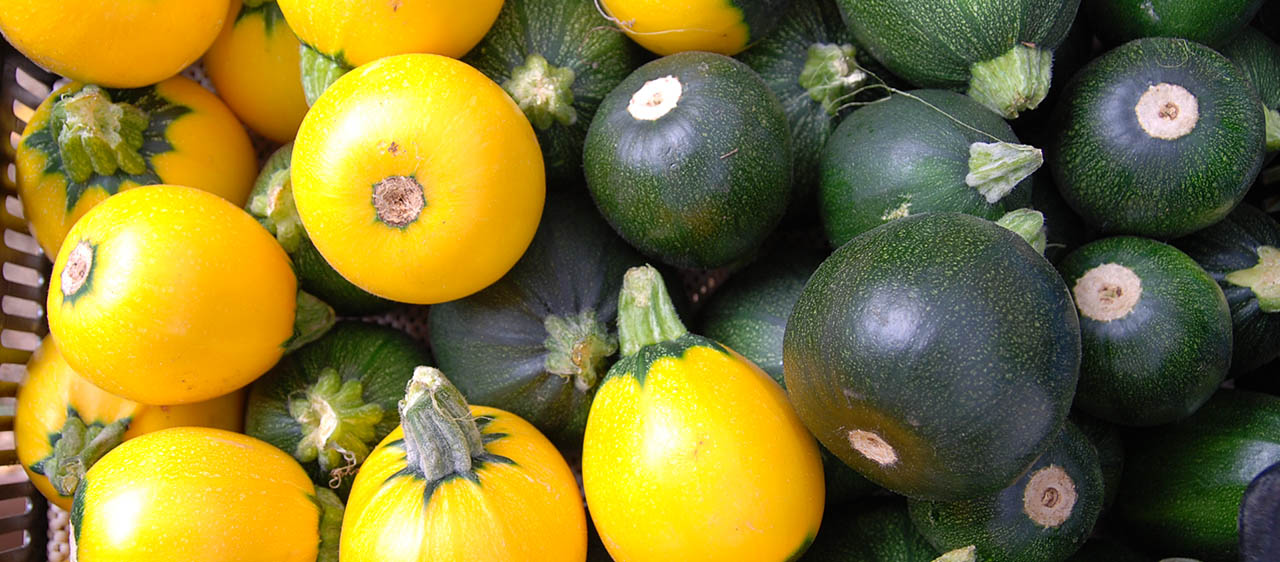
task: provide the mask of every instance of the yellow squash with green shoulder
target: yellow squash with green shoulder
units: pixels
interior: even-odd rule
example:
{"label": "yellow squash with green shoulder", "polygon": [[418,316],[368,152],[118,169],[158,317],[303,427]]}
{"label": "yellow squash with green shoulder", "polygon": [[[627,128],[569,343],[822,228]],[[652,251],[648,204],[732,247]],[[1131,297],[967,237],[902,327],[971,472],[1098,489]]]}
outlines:
{"label": "yellow squash with green shoulder", "polygon": [[664,0],[598,0],[608,18],[630,37],[646,49],[663,56],[685,51],[710,51],[730,56],[740,53],[773,29],[793,4],[793,0],[690,0],[679,2]]}
{"label": "yellow squash with green shoulder", "polygon": [[308,107],[303,93],[299,63],[299,42],[288,25],[277,3],[273,0],[232,0],[226,25],[203,58],[204,69],[220,96],[237,116],[251,129],[275,142],[284,143],[293,139]]}

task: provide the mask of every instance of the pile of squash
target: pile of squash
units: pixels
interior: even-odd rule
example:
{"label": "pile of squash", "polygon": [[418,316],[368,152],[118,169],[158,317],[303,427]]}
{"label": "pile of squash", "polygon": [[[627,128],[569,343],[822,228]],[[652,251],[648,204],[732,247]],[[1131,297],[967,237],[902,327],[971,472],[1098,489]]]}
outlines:
{"label": "pile of squash", "polygon": [[[69,512],[73,561],[856,561],[1113,562],[1187,556],[1204,562],[1280,560],[1280,167],[1267,168],[1280,148],[1280,3],[1260,1],[1018,0],[163,0],[135,2],[8,0],[0,10],[0,32],[24,57],[66,78],[31,115],[13,153],[24,216],[52,266],[46,306],[49,334],[29,361],[13,423],[20,461],[40,493]],[[427,343],[373,320],[429,312]],[[199,62],[209,85],[178,74]],[[711,279],[693,292],[681,280]]]}

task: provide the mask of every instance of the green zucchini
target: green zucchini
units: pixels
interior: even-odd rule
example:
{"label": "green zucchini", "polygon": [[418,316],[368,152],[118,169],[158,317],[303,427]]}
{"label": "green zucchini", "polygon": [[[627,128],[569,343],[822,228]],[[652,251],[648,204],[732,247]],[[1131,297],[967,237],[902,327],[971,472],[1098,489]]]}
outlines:
{"label": "green zucchini", "polygon": [[1068,255],[1060,265],[1063,278],[1072,290],[1079,313],[1083,340],[1083,361],[1074,406],[1100,419],[1125,426],[1148,426],[1168,423],[1190,415],[1209,398],[1228,374],[1232,349],[1231,314],[1223,292],[1209,275],[1187,255],[1165,243],[1138,237],[1113,237],[1093,242]]}
{"label": "green zucchini", "polygon": [[1062,561],[1079,549],[1091,533],[1102,507],[1104,486],[1097,453],[1089,439],[1069,421],[1063,427],[1049,449],[1013,484],[991,496],[957,502],[908,501],[910,515],[917,528],[940,552],[974,544],[979,559],[986,562]]}
{"label": "green zucchini", "polygon": [[1095,59],[1071,81],[1055,113],[1055,134],[1047,157],[1064,199],[1089,223],[1108,233],[1124,233],[1166,238],[1188,234],[1221,220],[1241,201],[1260,169],[1264,153],[1264,121],[1261,102],[1241,70],[1216,51],[1182,39],[1151,38],[1132,41]]}
{"label": "green zucchini", "polygon": [[1255,29],[1246,27],[1231,40],[1221,47],[1220,52],[1241,67],[1244,73],[1258,93],[1264,108],[1267,150],[1273,158],[1280,149],[1280,45]]}
{"label": "green zucchini", "polygon": [[333,488],[345,500],[360,464],[375,445],[400,424],[397,405],[416,366],[431,364],[430,355],[423,346],[396,329],[357,321],[343,321],[334,326],[325,336],[287,356],[251,386],[246,410],[245,433],[267,442],[292,455],[300,462],[317,485]]}
{"label": "green zucchini", "polygon": [[708,52],[683,52],[648,63],[631,74],[604,99],[592,123],[585,142],[584,163],[588,187],[602,214],[621,236],[642,252],[672,266],[707,269],[721,267],[750,256],[778,224],[786,210],[791,190],[791,142],[786,116],[778,99],[754,70],[735,59]]}
{"label": "green zucchini", "polygon": [[801,558],[801,562],[926,562],[935,558],[939,553],[915,527],[909,516],[906,503],[899,497],[878,497],[831,508],[826,514],[815,541]]}
{"label": "green zucchini", "polygon": [[623,34],[607,28],[610,24],[591,2],[554,0],[507,0],[492,27],[481,42],[462,59],[502,86],[527,115],[535,130],[548,172],[548,186],[575,186],[580,183],[583,145],[587,130],[602,99],[645,59],[644,51]]}
{"label": "green zucchini", "polygon": [[1280,223],[1265,213],[1247,204],[1241,204],[1224,221],[1173,242],[1176,246],[1197,262],[1218,284],[1224,293],[1230,307],[1233,329],[1232,371],[1237,374],[1250,371],[1280,356]]}
{"label": "green zucchini", "polygon": [[1120,494],[1113,512],[1128,534],[1160,556],[1180,556],[1196,558],[1205,562],[1235,562],[1239,556],[1238,518],[1244,492],[1252,480],[1268,467],[1280,461],[1280,398],[1249,392],[1223,389],[1192,416],[1174,424],[1132,432],[1125,441],[1127,459]]}
{"label": "green zucchini", "polygon": [[1114,45],[1142,37],[1178,37],[1213,46],[1217,46],[1231,39],[1253,18],[1265,0],[1083,0],[1084,11],[1100,37]]}
{"label": "green zucchini", "polygon": [[1280,462],[1272,465],[1254,478],[1246,489],[1241,503],[1239,523],[1241,562],[1266,562],[1272,560],[1280,550]]}
{"label": "green zucchini", "polygon": [[891,220],[915,214],[933,212],[960,212],[995,220],[1007,212],[1030,204],[1031,181],[1023,181],[1044,162],[1040,149],[1020,144],[1007,123],[967,96],[942,90],[919,90],[899,94],[855,111],[838,126],[823,149],[820,166],[819,210],[830,243],[836,248],[859,234]]}
{"label": "green zucchini", "polygon": [[848,242],[828,258],[810,278],[787,323],[784,344],[784,375],[789,394],[802,420],[826,447],[873,482],[898,493],[923,500],[960,501],[994,493],[1015,481],[1049,445],[1065,420],[1075,386],[1080,358],[1079,326],[1067,288],[1052,266],[1018,235],[989,221],[963,214],[938,213],[912,216],[887,223]]}
{"label": "green zucchini", "polygon": [[1012,119],[1022,111],[1035,108],[1046,96],[1050,86],[1052,52],[1065,38],[1077,12],[1080,0],[836,0],[856,38],[893,72],[919,87],[963,90],[999,115]]}

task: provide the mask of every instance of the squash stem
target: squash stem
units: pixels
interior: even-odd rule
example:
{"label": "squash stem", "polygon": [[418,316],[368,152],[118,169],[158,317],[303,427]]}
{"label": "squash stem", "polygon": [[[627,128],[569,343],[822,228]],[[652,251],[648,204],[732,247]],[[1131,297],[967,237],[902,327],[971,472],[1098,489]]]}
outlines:
{"label": "squash stem", "polygon": [[1269,151],[1280,151],[1280,110],[1264,107],[1266,139],[1266,149]]}
{"label": "squash stem", "polygon": [[51,457],[43,466],[44,473],[56,491],[67,498],[73,496],[88,469],[104,455],[122,442],[131,421],[128,417],[103,426],[98,424],[86,425],[77,413],[69,411]]}
{"label": "squash stem", "polygon": [[544,342],[547,352],[545,368],[549,373],[572,379],[578,391],[585,392],[594,387],[608,366],[607,359],[618,350],[617,339],[609,332],[604,324],[597,321],[595,309],[587,309],[574,316],[565,317],[550,315],[543,322],[548,335]]}
{"label": "squash stem", "polygon": [[331,490],[317,486],[315,486],[315,498],[321,512],[319,527],[320,545],[316,562],[338,562],[339,558],[340,536],[345,507],[341,499]]}
{"label": "squash stem", "polygon": [[1023,111],[1036,108],[1046,97],[1050,87],[1051,79],[1052,54],[1050,50],[1040,48],[1032,44],[1019,43],[1006,53],[991,60],[975,63],[970,68],[971,77],[967,94],[974,99],[1007,119],[1014,119]]}
{"label": "squash stem", "polygon": [[678,315],[668,293],[661,274],[650,265],[630,268],[625,275],[619,299],[619,315],[618,319],[619,339],[623,356],[633,355],[645,346],[677,339],[688,332]]}
{"label": "squash stem", "polygon": [[574,96],[571,88],[576,76],[572,69],[552,66],[542,55],[535,53],[529,55],[523,64],[513,69],[510,78],[502,83],[502,86],[524,112],[533,126],[539,130],[546,130],[556,123],[566,126],[574,125],[577,121],[577,114],[573,106]]}
{"label": "squash stem", "polygon": [[383,419],[384,411],[378,404],[364,402],[362,383],[356,379],[343,380],[338,372],[331,367],[323,369],[318,380],[300,397],[290,399],[288,406],[290,414],[300,426],[303,436],[292,454],[301,462],[317,461],[321,469],[332,476],[329,486],[336,488],[340,486],[344,477],[354,473],[354,469],[367,457],[376,439],[376,426]]}
{"label": "squash stem", "polygon": [[972,545],[947,552],[932,561],[934,562],[974,562],[977,560],[976,555],[976,545]]}
{"label": "squash stem", "polygon": [[336,313],[332,307],[309,293],[299,290],[296,299],[296,308],[293,335],[283,344],[286,354],[291,353],[324,335],[336,322]]}
{"label": "squash stem", "polygon": [[401,421],[403,429],[407,468],[421,475],[427,482],[434,482],[451,475],[471,472],[474,458],[486,454],[481,433],[471,413],[465,398],[440,370],[432,367],[418,366],[406,389],[406,397],[400,404]]}
{"label": "squash stem", "polygon": [[1044,161],[1042,150],[1029,145],[1000,142],[991,143],[975,142],[970,145],[969,172],[965,178],[966,184],[978,191],[984,198],[988,204],[995,204],[1014,189],[1019,183],[1040,168]]}
{"label": "squash stem", "polygon": [[54,103],[50,118],[52,133],[57,143],[65,172],[73,182],[86,182],[95,174],[109,176],[121,172],[131,175],[139,175],[147,171],[147,164],[140,151],[144,142],[144,133],[150,124],[150,117],[146,112],[128,103],[113,103],[109,93],[95,85],[87,85],[74,94],[65,96]]}
{"label": "squash stem", "polygon": [[806,61],[798,80],[799,85],[806,89],[811,99],[821,103],[829,115],[835,115],[840,110],[842,100],[847,99],[850,94],[865,84],[869,77],[868,73],[856,63],[856,48],[849,44],[837,44],[815,43],[809,47]]}
{"label": "squash stem", "polygon": [[1226,275],[1226,280],[1233,285],[1250,288],[1258,299],[1260,307],[1266,313],[1280,312],[1280,249],[1270,246],[1261,246],[1257,250],[1259,261],[1257,265],[1247,269],[1235,271]]}
{"label": "squash stem", "polygon": [[291,142],[277,150],[264,165],[264,169],[278,168],[273,173],[260,176],[255,183],[246,208],[267,230],[273,234],[284,249],[291,256],[297,251],[306,235],[293,199],[291,180]]}
{"label": "squash stem", "polygon": [[313,105],[323,92],[340,77],[354,68],[346,63],[341,53],[334,56],[326,55],[307,44],[300,43],[300,65],[302,82],[305,98],[308,106]]}
{"label": "squash stem", "polygon": [[1037,252],[1043,255],[1047,245],[1047,235],[1044,217],[1041,212],[1028,208],[1024,208],[1008,212],[995,222],[1001,226],[1016,233],[1032,246]]}

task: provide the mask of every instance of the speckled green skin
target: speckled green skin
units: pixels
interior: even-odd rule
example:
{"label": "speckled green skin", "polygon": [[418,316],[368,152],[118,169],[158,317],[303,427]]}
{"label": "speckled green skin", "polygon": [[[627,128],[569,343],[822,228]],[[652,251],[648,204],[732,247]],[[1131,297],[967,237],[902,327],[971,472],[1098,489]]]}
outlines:
{"label": "speckled green skin", "polygon": [[1073,410],[1068,419],[1086,436],[1096,449],[1104,486],[1104,495],[1101,510],[1106,511],[1113,505],[1118,493],[1124,465],[1124,453],[1122,436],[1118,426]]}
{"label": "speckled green skin", "polygon": [[[819,267],[806,286],[788,322],[784,342],[785,382],[800,418],[826,447],[875,483],[901,494],[922,499],[957,501],[994,493],[1015,481],[1048,446],[1065,420],[1075,386],[1080,358],[1079,326],[1068,290],[1050,264],[1017,235],[986,220],[962,214],[944,213],[907,217],[871,230],[840,248]],[[874,432],[895,449],[899,461],[884,467],[853,449],[848,437],[853,430]]]}
{"label": "speckled green skin", "polygon": [[[1105,232],[1169,238],[1188,234],[1220,220],[1242,199],[1260,169],[1264,153],[1264,124],[1261,103],[1239,68],[1219,54],[1203,46],[1180,39],[1154,38],[1133,41],[1094,60],[1070,82],[1054,115],[1056,135],[1047,150],[1047,161],[1064,198],[1084,219]],[[1162,83],[1180,85],[1198,98],[1199,118],[1192,132],[1172,141],[1150,137],[1139,125],[1134,107],[1150,86]]]}
{"label": "speckled green skin", "polygon": [[1004,54],[1022,41],[1053,50],[1064,39],[1079,7],[1079,0],[836,0],[856,38],[894,73],[920,87],[962,89],[969,85],[971,64],[990,60]]}
{"label": "speckled green skin", "polygon": [[[819,210],[828,239],[835,248],[890,219],[884,217],[906,203],[910,214],[933,212],[960,212],[995,220],[1007,212],[1031,204],[1031,180],[1024,180],[995,204],[988,203],[983,195],[964,181],[969,172],[970,145],[976,142],[1019,142],[1007,122],[966,95],[942,90],[917,90],[909,93],[938,108],[934,109],[917,100],[899,94],[856,111],[838,126],[823,149],[820,168]],[[965,124],[959,124],[938,109]]]}
{"label": "speckled green skin", "polygon": [[1179,37],[1214,46],[1228,40],[1250,21],[1265,0],[1083,0],[1084,11],[1100,37],[1113,44],[1144,37]]}
{"label": "speckled green skin", "polygon": [[1141,295],[1133,310],[1126,316],[1103,323],[1080,313],[1084,356],[1074,405],[1084,412],[1110,422],[1128,426],[1148,426],[1168,423],[1192,414],[1215,391],[1228,372],[1232,350],[1231,317],[1227,301],[1217,283],[1187,255],[1167,244],[1145,238],[1122,236],[1095,241],[1071,253],[1060,265],[1062,276],[1072,291],[1085,272],[1109,262],[1129,268],[1141,279]]}
{"label": "speckled green skin", "polygon": [[492,27],[483,40],[462,59],[499,84],[509,79],[513,70],[524,64],[530,54],[540,54],[554,67],[571,69],[574,74],[572,90],[576,122],[568,125],[555,122],[545,129],[535,129],[548,173],[548,187],[577,187],[580,183],[583,145],[587,130],[602,99],[645,59],[645,51],[623,34],[613,30],[591,2],[555,0],[507,0]]}
{"label": "speckled green skin", "polygon": [[[1272,110],[1280,110],[1280,45],[1252,27],[1245,27],[1218,50],[1240,67],[1261,98],[1263,105]],[[1268,160],[1274,158],[1279,151],[1270,151]]]}
{"label": "speckled green skin", "polygon": [[[645,254],[677,267],[711,269],[739,261],[755,251],[783,217],[790,197],[792,152],[788,123],[780,103],[761,78],[745,64],[725,56],[703,52],[684,52],[650,62],[630,75],[604,99],[592,123],[585,143],[584,164],[588,187],[603,216],[622,237]],[[634,93],[648,81],[668,76],[679,78],[684,90],[675,108],[660,118],[650,121],[633,119],[627,108]]]}
{"label": "speckled green skin", "polygon": [[1134,432],[1126,437],[1127,462],[1120,495],[1114,513],[1136,543],[1147,545],[1158,557],[1177,556],[1191,557],[1207,562],[1234,562],[1238,555],[1238,513],[1244,491],[1252,479],[1273,463],[1280,462],[1280,398],[1246,391],[1221,390],[1193,416],[1171,425]]}
{"label": "speckled green skin", "polygon": [[[952,503],[917,501],[909,501],[910,515],[917,528],[941,552],[976,544],[977,557],[984,562],[1060,562],[1079,549],[1091,533],[1102,506],[1104,486],[1096,450],[1085,435],[1068,422],[1049,448],[1028,471],[1010,486],[992,496]],[[1059,525],[1051,527],[1040,526],[1024,510],[1024,494],[1032,473],[1051,466],[1057,466],[1067,473],[1075,486],[1076,500],[1068,518]]]}
{"label": "speckled green skin", "polygon": [[1069,558],[1066,562],[1156,562],[1154,558],[1142,554],[1131,547],[1114,539],[1100,537],[1089,540],[1082,548]]}
{"label": "speckled green skin", "polygon": [[1257,266],[1259,262],[1258,250],[1262,245],[1280,249],[1280,223],[1254,207],[1243,203],[1224,220],[1192,235],[1174,241],[1175,245],[1198,263],[1218,284],[1224,293],[1230,307],[1233,330],[1232,372],[1238,374],[1250,371],[1280,356],[1280,312],[1267,313],[1261,310],[1256,294],[1250,288],[1234,285],[1226,280],[1227,274]]}
{"label": "speckled green skin", "polygon": [[940,555],[916,529],[909,517],[905,502],[899,497],[872,498],[853,504],[828,509],[814,543],[800,560],[804,562],[926,562]]}
{"label": "speckled green skin", "polygon": [[[406,334],[396,329],[357,321],[344,321],[338,323],[323,337],[286,356],[266,374],[251,385],[246,410],[245,433],[269,443],[291,454],[304,437],[301,427],[289,411],[289,402],[314,385],[326,368],[335,369],[344,381],[359,380],[363,386],[362,393],[365,403],[376,403],[383,408],[383,418],[376,424],[374,438],[368,444],[370,450],[400,424],[397,405],[404,397],[405,387],[417,366],[432,365],[430,353]],[[301,464],[317,485],[328,486],[332,476],[321,469],[317,460]],[[355,476],[353,472],[341,480],[341,486],[335,490],[345,501]]]}

